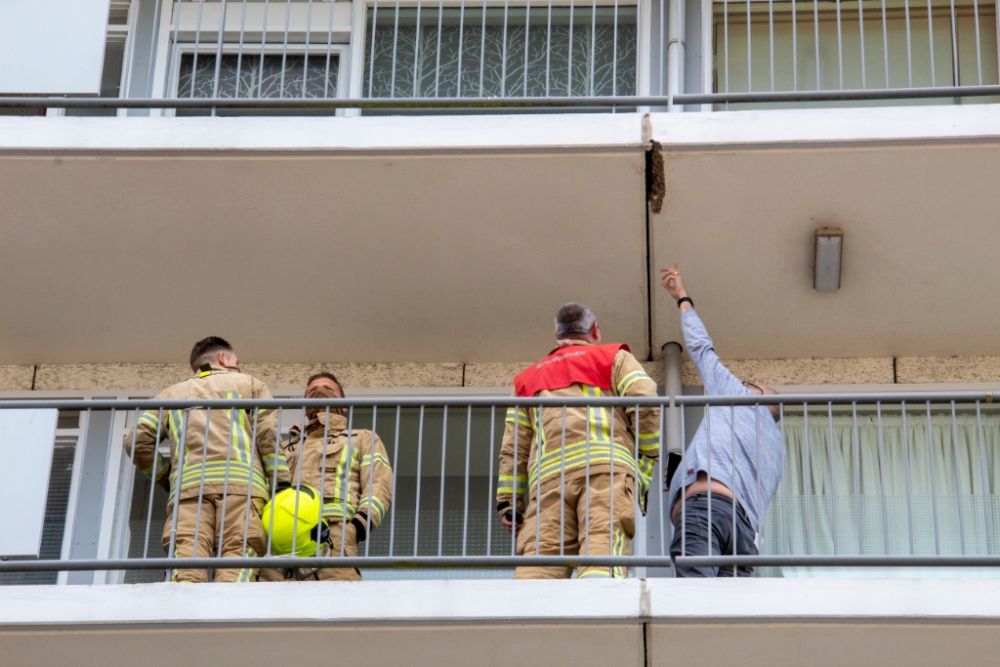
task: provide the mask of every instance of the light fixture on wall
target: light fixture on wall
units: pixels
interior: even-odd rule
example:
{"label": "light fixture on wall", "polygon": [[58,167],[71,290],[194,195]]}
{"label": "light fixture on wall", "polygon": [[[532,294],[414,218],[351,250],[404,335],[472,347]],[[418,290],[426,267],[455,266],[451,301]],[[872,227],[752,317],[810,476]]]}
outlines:
{"label": "light fixture on wall", "polygon": [[838,228],[823,227],[815,231],[815,237],[814,290],[823,293],[832,293],[840,289],[843,242],[843,232]]}

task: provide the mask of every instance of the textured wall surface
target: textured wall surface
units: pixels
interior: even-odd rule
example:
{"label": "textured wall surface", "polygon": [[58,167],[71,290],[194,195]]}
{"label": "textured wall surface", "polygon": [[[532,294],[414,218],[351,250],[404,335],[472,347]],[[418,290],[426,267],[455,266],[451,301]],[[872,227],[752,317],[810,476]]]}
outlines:
{"label": "textured wall surface", "polygon": [[[893,358],[838,359],[786,359],[764,360],[723,360],[724,364],[740,379],[772,385],[873,384],[893,384]],[[682,367],[682,381],[684,386],[702,385],[701,380],[693,363],[689,360],[685,360]]]}
{"label": "textured wall surface", "polygon": [[930,383],[959,383],[992,382],[1000,381],[1000,357],[978,356],[965,356],[961,357],[897,357],[897,382],[907,384]]}
{"label": "textured wall surface", "polygon": [[34,389],[47,391],[60,390],[120,389],[150,390],[162,388],[184,380],[193,375],[188,364],[140,364],[68,364],[38,365]]}
{"label": "textured wall surface", "polygon": [[399,387],[462,387],[463,363],[330,363],[325,364],[245,364],[241,369],[275,388],[304,387],[309,376],[322,371],[334,373],[345,387],[370,388]]}
{"label": "textured wall surface", "polygon": [[34,366],[30,365],[0,365],[0,390],[11,391],[31,390],[34,376]]}

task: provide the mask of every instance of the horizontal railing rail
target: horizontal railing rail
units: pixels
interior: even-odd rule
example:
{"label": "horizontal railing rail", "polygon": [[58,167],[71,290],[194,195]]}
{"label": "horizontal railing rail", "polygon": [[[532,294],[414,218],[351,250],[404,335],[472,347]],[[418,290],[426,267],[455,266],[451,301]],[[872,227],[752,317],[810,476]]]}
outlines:
{"label": "horizontal railing rail", "polygon": [[[81,416],[81,446],[86,446],[89,419],[99,414],[119,416],[116,436],[144,470],[145,496],[117,498],[117,504],[133,508],[129,521],[135,546],[129,557],[0,561],[0,573],[106,571],[178,573],[211,570],[343,571],[350,568],[399,572],[467,568],[509,572],[510,568],[549,568],[618,577],[634,567],[684,572],[738,569],[773,575],[772,568],[1000,568],[1000,475],[991,467],[1000,455],[1000,410],[991,391],[909,392],[577,397],[437,396],[240,399],[0,399],[0,410],[48,409]],[[308,482],[322,502],[311,520],[299,510],[302,493],[296,495],[290,556],[277,545],[275,515],[250,502]],[[181,515],[177,496],[204,504],[209,496],[221,518],[229,501],[256,513],[267,538],[247,557],[251,524],[229,528],[243,544],[236,554],[223,555],[223,541],[233,547],[223,519]],[[322,515],[331,529],[329,552],[297,530],[300,519],[309,527]],[[731,525],[732,542],[717,543],[697,522],[713,522],[713,506]],[[687,493],[699,470],[725,486]],[[201,530],[212,532],[210,553],[190,550]],[[563,499],[557,517],[539,498],[540,493]],[[311,424],[303,443],[286,427]],[[295,550],[296,539],[315,543],[315,554]],[[707,517],[693,506],[699,494],[708,497]],[[677,438],[693,423],[699,426],[690,442]],[[366,537],[348,545],[349,524]],[[645,536],[632,528],[646,510]],[[165,557],[156,556],[156,534],[161,531]],[[503,529],[502,520],[519,520],[516,532]],[[156,492],[155,482],[170,483],[169,495]],[[287,476],[276,450],[290,457]],[[663,475],[671,466],[681,471],[672,481]],[[75,512],[102,512],[102,508],[78,507]]]}

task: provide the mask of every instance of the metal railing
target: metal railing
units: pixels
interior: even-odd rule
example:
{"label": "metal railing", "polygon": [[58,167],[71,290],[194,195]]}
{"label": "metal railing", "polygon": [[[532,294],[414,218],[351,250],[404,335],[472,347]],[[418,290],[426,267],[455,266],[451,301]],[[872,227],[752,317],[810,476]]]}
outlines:
{"label": "metal railing", "polygon": [[[135,541],[129,558],[63,559],[0,562],[0,573],[75,571],[162,571],[214,568],[361,568],[368,572],[422,568],[476,568],[506,577],[514,567],[608,568],[757,568],[760,575],[824,568],[999,568],[1000,415],[989,392],[916,393],[646,398],[548,398],[440,397],[236,400],[0,400],[0,409],[57,409],[64,413],[125,415],[132,425],[146,414],[157,417],[157,441],[170,423],[184,425],[170,442],[179,488],[184,488],[184,462],[176,457],[194,421],[207,437],[221,423],[226,439],[237,415],[244,415],[251,453],[258,449],[258,426],[273,418],[278,425],[274,445],[281,446],[282,423],[323,418],[322,461],[327,462],[330,415],[343,411],[345,433],[375,432],[385,445],[386,466],[391,468],[391,502],[356,556],[341,551],[297,557],[274,555],[271,540],[259,557],[225,558],[216,543],[208,556],[178,552],[177,502],[170,516],[155,485],[156,462],[144,477],[144,497],[131,498]],[[689,536],[687,477],[675,517],[661,488],[672,432],[683,433],[696,423],[709,444],[708,476],[729,481],[739,505],[757,515],[759,554],[733,539],[731,547]],[[767,406],[778,406],[781,453],[781,482],[771,497],[756,497],[741,489],[759,487],[767,474],[760,462],[762,420],[772,419]],[[568,498],[567,479],[585,479],[586,508],[567,520],[565,503],[560,503],[555,539],[540,537],[539,493]],[[503,528],[497,512],[497,490],[506,483],[526,504],[525,539]],[[365,500],[363,490],[355,501],[320,484],[319,496],[344,505],[328,521],[345,523]],[[653,410],[661,427],[652,450],[638,423]],[[527,461],[505,482],[499,479],[502,452],[514,462],[528,451]],[[587,419],[586,448],[566,441],[566,429],[577,427]],[[196,458],[199,507],[206,483],[219,482]],[[750,439],[735,426],[741,410],[755,420],[756,436]],[[521,418],[545,431],[528,442],[516,436]],[[640,517],[643,478],[653,469],[645,522]],[[716,506],[737,536],[736,515],[717,495]],[[610,463],[611,484],[600,487],[594,482],[600,462]],[[158,558],[152,546],[162,523],[167,556]],[[268,474],[266,496],[278,490],[278,466]],[[586,475],[572,465],[577,447],[585,452]],[[739,480],[740,470],[756,461],[755,480]],[[632,489],[626,496],[615,495],[615,477]],[[694,444],[685,448],[679,470],[686,471]],[[373,527],[370,483],[365,527]],[[717,419],[728,417],[729,431],[718,433]],[[545,482],[539,448],[552,475]],[[259,517],[272,535],[273,515]],[[302,467],[290,471],[292,482],[302,479]],[[631,516],[646,532],[628,526]],[[631,504],[614,509],[621,496]],[[625,535],[615,547],[616,529]],[[708,522],[713,521],[710,489]],[[227,445],[227,467],[234,456]]]}
{"label": "metal railing", "polygon": [[0,97],[0,108],[164,109],[171,114],[275,112],[327,114],[339,109],[397,110],[468,109],[569,109],[696,108],[705,105],[862,102],[991,98],[1000,96],[1000,51],[997,47],[997,6],[978,0],[802,0],[357,0],[351,3],[310,0],[136,0],[129,4],[128,26],[112,26],[116,41],[128,27],[122,63],[105,69],[121,97]]}

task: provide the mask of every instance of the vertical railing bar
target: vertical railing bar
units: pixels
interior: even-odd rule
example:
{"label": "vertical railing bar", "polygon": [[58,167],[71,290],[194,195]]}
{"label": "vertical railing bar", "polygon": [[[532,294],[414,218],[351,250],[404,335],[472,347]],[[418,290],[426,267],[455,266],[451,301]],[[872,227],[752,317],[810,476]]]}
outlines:
{"label": "vertical railing bar", "polygon": [[594,95],[594,81],[596,50],[596,26],[597,0],[592,0],[592,6],[591,11],[592,15],[591,36],[591,48],[589,56],[590,63],[589,84],[589,93],[592,98]]}
{"label": "vertical railing bar", "polygon": [[[230,408],[231,417],[230,420],[229,441],[227,445],[227,453],[221,507],[219,524],[217,557],[222,558],[222,547],[225,525],[231,458],[233,448],[232,443],[232,435],[235,429],[236,424],[235,415],[239,412]],[[245,550],[239,553],[241,557],[247,555]],[[250,478],[250,482],[252,486],[253,475],[251,469]]]}
{"label": "vertical railing bar", "polygon": [[[560,467],[561,471],[560,488],[560,498],[565,498],[565,465],[566,421],[567,407],[563,405],[562,414],[562,433],[560,457]],[[560,502],[560,556],[565,555],[565,502]],[[587,430],[587,437],[589,440],[589,407],[585,409],[585,427]],[[541,480],[537,478],[536,483],[536,489],[539,489]],[[538,522],[536,517],[536,537],[538,530]],[[539,509],[536,503],[536,515]],[[538,470],[538,475],[540,475],[540,466]]]}
{"label": "vertical railing bar", "polygon": [[[227,0],[221,0],[220,17],[217,39],[217,48],[212,97],[218,99],[219,81],[221,73],[221,63],[223,52],[223,46],[225,27],[225,23],[227,16]],[[216,109],[214,106],[211,110],[211,116],[216,116]]]}
{"label": "vertical railing bar", "polygon": [[883,36],[884,54],[884,63],[885,85],[886,90],[890,87],[889,74],[889,68],[888,57],[889,53],[888,48],[888,33],[886,11],[886,4],[885,0],[881,0]]}
{"label": "vertical railing bar", "polygon": [[507,97],[506,80],[507,52],[508,32],[509,10],[509,0],[504,0],[503,25],[501,51],[501,76],[499,97]]}
{"label": "vertical railing bar", "polygon": [[[244,43],[247,5],[247,0],[243,0],[241,11],[241,19],[237,53],[237,65],[235,78],[234,97],[239,98],[240,96],[242,60]],[[252,85],[248,92],[252,91]],[[247,552],[244,549],[243,553]]]}
{"label": "vertical railing bar", "polygon": [[446,470],[445,468],[446,462],[447,423],[448,413],[448,405],[443,406],[442,431],[441,467],[438,527],[438,557],[442,556],[443,540],[444,506]]}
{"label": "vertical railing bar", "polygon": [[865,37],[863,11],[864,0],[858,0],[859,29],[860,41],[861,75],[862,85],[862,89],[867,89],[867,84],[866,62],[865,45]]}
{"label": "vertical railing bar", "polygon": [[976,404],[977,428],[977,436],[979,449],[980,471],[984,514],[987,554],[992,556],[993,552],[993,542],[992,519],[990,505],[990,490],[987,469],[987,463],[981,414],[981,403],[977,399]]}
{"label": "vertical railing bar", "polygon": [[[567,97],[572,97],[572,77],[573,55],[573,47],[575,12],[574,0],[570,0],[569,27],[568,52],[567,88]],[[589,406],[587,414],[589,419]],[[589,433],[589,425],[588,430]]]}
{"label": "vertical railing bar", "polygon": [[[268,516],[267,540],[265,553],[266,557],[271,555],[271,548],[275,507],[274,503],[270,503],[271,508]],[[283,407],[278,407],[276,433],[274,446],[276,452],[280,451],[280,429],[283,411]],[[273,498],[277,490],[277,480],[278,466],[275,464],[270,489],[270,497]]]}
{"label": "vertical railing bar", "polygon": [[546,49],[546,81],[545,96],[550,97],[550,77],[551,73],[550,69],[551,61],[552,39],[552,0],[548,0],[547,11],[547,26]]}
{"label": "vertical railing bar", "polygon": [[[752,26],[751,7],[750,0],[746,0],[747,18],[747,73],[748,79],[747,92],[752,92]],[[734,578],[737,572],[734,567]],[[733,514],[735,518],[735,510]]]}
{"label": "vertical railing bar", "polygon": [[797,4],[798,0],[790,0],[792,12],[792,54],[793,76],[793,91],[798,91],[798,86],[797,52]]}
{"label": "vertical railing bar", "polygon": [[[615,522],[614,503],[614,472],[616,451],[615,440],[615,425],[617,413],[617,408],[611,407],[610,412],[610,489],[609,493],[610,497],[609,508],[609,554],[614,555],[613,548],[615,541],[614,526]],[[638,478],[640,472],[639,463],[639,442],[641,442],[641,435],[638,429],[638,407],[637,405],[636,419],[635,464],[636,478]],[[613,579],[616,568],[612,567],[608,570]]]}
{"label": "vertical railing bar", "polygon": [[[389,556],[393,557],[395,520],[395,508],[397,504],[397,482],[399,463],[399,436],[401,416],[401,406],[397,405],[394,438],[394,452],[392,464],[393,471],[392,488],[392,497],[390,523],[389,550]],[[492,466],[492,460],[490,465]]]}
{"label": "vertical railing bar", "polygon": [[[158,411],[157,426],[154,444],[154,456],[153,465],[151,473],[151,483],[143,547],[143,559],[148,558],[148,549],[151,526],[152,509],[153,505],[156,483],[156,472],[157,464],[160,458],[159,447],[161,432],[161,424],[163,416],[163,409],[161,406]],[[137,408],[136,413],[137,414],[133,437],[131,455],[134,456],[136,438],[138,427],[139,412]]]}
{"label": "vertical railing bar", "polygon": [[904,441],[904,459],[906,479],[907,508],[908,522],[908,533],[910,549],[910,555],[915,555],[915,544],[913,518],[912,495],[911,468],[909,450],[909,437],[907,425],[907,418],[906,401],[901,402],[902,425]]}
{"label": "vertical railing bar", "polygon": [[264,64],[265,57],[267,34],[268,30],[269,8],[270,0],[265,0],[264,4],[262,28],[261,39],[261,47],[259,63],[258,82],[258,98],[263,97]]}
{"label": "vertical railing bar", "polygon": [[[377,18],[378,0],[374,0],[371,29],[369,33],[371,42],[370,46],[369,65],[368,98],[373,98],[374,70],[375,48],[377,29]],[[333,10],[333,2],[331,2],[330,7],[331,15]],[[393,71],[395,68],[395,63],[393,63]],[[367,21],[365,23],[367,29]]]}
{"label": "vertical railing bar", "polygon": [[706,405],[706,429],[707,453],[706,457],[707,461],[706,467],[707,483],[707,514],[708,518],[707,522],[706,545],[706,554],[712,555],[711,542],[712,524],[712,454],[713,444],[711,436],[711,405]]}
{"label": "vertical railing bar", "polygon": [[[544,453],[543,425],[542,414],[542,409],[540,406],[535,414],[536,453],[535,464],[535,515],[536,519],[535,534],[535,549],[534,554],[539,556],[540,542],[540,535],[541,493],[540,489],[541,485],[542,468],[541,464]],[[562,501],[560,507],[565,507]]]}
{"label": "vertical railing bar", "polygon": [[[327,456],[329,431],[330,409],[328,405],[325,410],[323,440],[321,463],[321,469],[319,495],[320,507],[320,517],[322,521],[325,514],[325,481],[327,466]],[[301,452],[304,447],[305,437],[305,427],[300,433],[301,442],[300,447],[300,459],[303,457]],[[315,555],[318,557],[321,552],[321,543],[317,539]],[[393,490],[395,493],[395,477],[392,483],[394,483]],[[391,554],[391,534],[390,536],[390,556]]]}
{"label": "vertical railing bar", "polygon": [[[976,53],[977,63],[978,85],[983,86],[982,63],[981,50],[980,27],[978,5],[978,0],[973,0],[974,18],[974,24],[976,35]],[[954,85],[960,85],[960,81],[956,81]]]}
{"label": "vertical railing bar", "polygon": [[[663,492],[664,486],[668,486],[673,481],[665,478],[665,484],[659,480],[660,474],[658,474],[656,480],[657,484],[656,489],[660,522],[660,556],[667,556],[667,546],[665,537],[666,527],[668,524],[665,520],[663,504]],[[658,462],[657,460],[658,473],[667,471],[666,465],[667,461],[664,457],[663,444],[665,429],[665,411],[661,407],[659,428],[660,436],[658,447]],[[670,396],[670,409],[674,408],[674,398]],[[650,489],[650,493],[654,487],[651,482]],[[681,431],[683,439],[683,425]],[[684,448],[682,441],[682,453]],[[683,407],[681,411],[683,414]]]}
{"label": "vertical railing bar", "polygon": [[840,90],[844,90],[843,42],[842,33],[842,27],[841,4],[840,0],[836,0],[836,14],[837,28],[838,50],[839,85]]}
{"label": "vertical railing bar", "polygon": [[[490,449],[489,453],[488,490],[487,532],[486,539],[486,555],[491,556],[492,530],[492,519],[496,506],[495,497],[492,492],[493,480],[492,476],[495,440],[495,422],[496,406],[491,406],[490,423]],[[514,498],[512,505],[516,516],[516,498]],[[515,461],[514,475],[516,478],[516,463]]]}
{"label": "vertical railing bar", "polygon": [[816,85],[816,90],[822,90],[820,63],[819,25],[818,8],[818,0],[813,0],[814,14],[814,49],[816,68],[816,76],[817,80]]}
{"label": "vertical railing bar", "polygon": [[307,10],[305,43],[304,52],[303,74],[302,93],[301,98],[306,98],[308,83],[308,62],[312,28],[312,20],[313,0],[308,0]]}
{"label": "vertical railing bar", "polygon": [[464,44],[465,0],[461,0],[460,4],[459,27],[459,37],[457,63],[457,80],[456,97],[461,97],[462,67]]}
{"label": "vertical railing bar", "polygon": [[487,21],[486,23],[487,11],[487,0],[483,0],[482,16],[481,23],[481,38],[479,84],[479,96],[481,99],[484,95],[485,52],[486,31]]}
{"label": "vertical railing bar", "polygon": [[390,88],[390,98],[395,98],[395,86],[397,66],[397,53],[398,47],[399,25],[400,0],[396,0],[395,7],[393,38],[393,45],[391,65]]}
{"label": "vertical railing bar", "polygon": [[833,549],[834,555],[838,555],[839,551],[838,542],[837,519],[837,508],[836,475],[835,470],[836,466],[836,462],[833,443],[834,439],[833,418],[832,402],[828,402],[828,421],[829,427],[828,450],[831,474],[831,524],[833,543]]}
{"label": "vertical railing bar", "polygon": [[435,80],[434,89],[434,97],[439,97],[440,70],[441,68],[441,52],[442,40],[444,0],[439,0],[437,37],[436,58]]}
{"label": "vertical railing bar", "polygon": [[[512,485],[512,511],[511,548],[510,556],[516,555],[517,523],[517,513],[518,487],[517,483],[518,479],[518,459],[520,420],[520,406],[514,406],[515,415],[514,424],[513,469],[512,476],[513,480]],[[536,494],[540,486],[540,480],[536,480]],[[530,456],[530,444],[529,446],[529,458]]]}
{"label": "vertical railing bar", "polygon": [[[325,61],[324,80],[324,99],[329,98],[330,67],[332,56],[332,47],[334,8],[334,1],[329,2],[328,21],[328,35]],[[334,95],[337,96],[337,90],[334,90]],[[374,39],[374,33],[372,37]]]}
{"label": "vertical railing bar", "polygon": [[[167,95],[171,92],[170,88],[175,74],[178,81],[176,93],[174,93],[175,98],[180,98],[181,94],[179,79],[181,75],[179,71],[182,58],[178,42],[181,8],[181,4],[180,0],[175,0],[172,4],[172,23],[171,30],[172,36],[171,46],[172,50],[168,57],[167,88],[164,94]],[[172,56],[176,54],[176,58]]]}
{"label": "vertical railing bar", "polygon": [[343,558],[346,552],[346,530],[351,518],[348,514],[350,490],[350,468],[353,455],[352,450],[353,420],[354,407],[352,404],[348,409],[348,421],[347,432],[346,455],[342,460],[341,467],[338,471],[343,478],[340,489],[343,500],[343,509],[341,529],[341,534],[340,557]]}
{"label": "vertical railing bar", "polygon": [[469,505],[469,482],[470,466],[471,444],[471,429],[472,407],[470,404],[467,409],[466,449],[465,458],[465,479],[464,500],[463,523],[462,553],[463,557],[467,555],[468,519]]}
{"label": "vertical railing bar", "polygon": [[961,463],[958,445],[957,423],[956,412],[956,404],[954,400],[951,403],[951,414],[952,436],[953,451],[955,459],[956,491],[956,499],[958,512],[960,537],[961,552],[963,556],[966,554],[966,545],[964,525],[964,513],[962,507],[962,484]]}
{"label": "vertical railing bar", "polygon": [[934,41],[933,30],[933,17],[932,0],[927,0],[928,31],[929,39],[930,70],[931,74],[931,85],[932,87],[936,86],[935,67]]}
{"label": "vertical railing bar", "polygon": [[376,462],[376,458],[377,450],[375,444],[377,436],[377,414],[378,406],[373,404],[372,425],[371,450],[369,468],[368,500],[365,524],[366,533],[365,550],[365,557],[368,558],[370,551],[372,526],[371,525],[371,518],[374,480],[373,473]]}
{"label": "vertical railing bar", "polygon": [[[300,455],[298,458],[295,486],[297,490],[301,486],[301,479],[302,461],[305,447],[307,422],[305,405],[301,407],[300,422],[301,426],[300,435]],[[300,499],[300,495],[297,491],[295,497],[293,521],[291,556],[297,556],[297,532],[299,516]],[[275,456],[275,465],[278,466],[278,455],[281,451],[276,449]]]}
{"label": "vertical railing bar", "polygon": [[[585,449],[585,474],[584,479],[586,480],[585,489],[585,518],[584,541],[584,555],[589,555],[590,500],[590,456],[592,427],[593,423],[590,418],[592,413],[593,407],[588,405],[587,410]],[[597,409],[602,411],[602,408]]]}
{"label": "vertical railing bar", "polygon": [[936,497],[936,475],[933,436],[930,401],[927,401],[926,406],[928,442],[929,456],[929,469],[931,480],[932,510],[934,527],[935,543],[935,551],[936,555],[940,555],[940,537],[938,515]]}
{"label": "vertical railing bar", "polygon": [[[665,93],[665,81],[664,77],[665,65],[664,59],[667,36],[665,29],[665,17],[666,5],[665,0],[659,0],[659,80],[658,91],[661,96]],[[617,32],[617,24],[615,28]],[[768,1],[773,3],[773,0]]]}
{"label": "vertical railing bar", "polygon": [[[724,92],[729,93],[729,33],[728,10],[728,0],[723,3],[724,47]],[[727,101],[725,108],[728,110],[729,105]]]}
{"label": "vertical railing bar", "polygon": [[417,97],[421,96],[421,88],[419,85],[419,58],[420,52],[419,47],[421,39],[421,13],[422,3],[417,1],[416,9],[417,7],[415,30],[414,57],[414,76],[412,96]]}
{"label": "vertical railing bar", "polygon": [[[285,98],[285,76],[287,64],[287,55],[289,34],[290,22],[290,14],[291,0],[286,0],[286,11],[282,50],[281,71],[279,89],[279,98]],[[342,538],[342,543],[345,541]]]}
{"label": "vertical railing bar", "polygon": [[[253,483],[254,463],[251,461],[250,470],[250,481],[247,490],[245,517],[241,553],[246,554],[248,538],[250,512],[252,511],[252,493]],[[259,408],[254,408],[254,415],[251,442],[251,452],[257,452],[256,443],[259,413]]]}
{"label": "vertical railing bar", "polygon": [[952,85],[956,86],[960,85],[958,58],[957,20],[954,0],[950,0],[950,21],[952,42],[951,46],[952,58],[953,80]]}
{"label": "vertical railing bar", "polygon": [[[198,502],[192,547],[191,558],[196,558],[198,554],[198,545],[200,525],[200,520],[202,512],[202,505],[204,501],[204,488],[206,469],[208,454],[208,446],[211,421],[211,408],[208,407],[206,417],[206,424],[203,445],[202,459],[200,476],[198,498]],[[183,478],[178,483],[178,491],[183,487]]]}
{"label": "vertical railing bar", "polygon": [[905,24],[907,47],[907,60],[908,82],[908,87],[913,88],[912,49],[911,42],[911,21],[909,5],[910,0],[904,0],[904,8]]}
{"label": "vertical railing bar", "polygon": [[[782,532],[781,536],[782,550],[782,555],[787,555],[789,548],[789,539],[787,521],[787,484],[785,474],[780,482],[782,495],[781,510],[781,520]],[[787,470],[788,449],[786,443],[785,423],[784,414],[784,403],[779,403],[779,416],[782,446],[785,451],[784,469]]]}
{"label": "vertical railing bar", "polygon": [[886,464],[884,454],[884,444],[882,420],[882,404],[879,400],[876,404],[877,412],[878,436],[879,471],[880,477],[880,492],[882,508],[883,538],[885,555],[889,556],[889,542],[888,519],[887,500],[885,470]]}
{"label": "vertical railing bar", "polygon": [[806,509],[806,548],[807,554],[811,554],[813,543],[815,539],[815,534],[812,509],[812,493],[811,466],[811,448],[809,436],[809,420],[808,403],[803,403],[804,423],[804,467],[805,497],[804,497]]}
{"label": "vertical railing bar", "polygon": [[418,433],[417,471],[416,482],[416,495],[414,525],[414,542],[413,555],[417,557],[418,553],[419,520],[420,516],[420,498],[422,467],[422,451],[423,429],[425,410],[425,406],[421,404],[420,411]]}
{"label": "vertical railing bar", "polygon": [[774,46],[774,0],[768,0],[769,26],[769,44],[770,66],[770,89],[773,93],[775,90],[775,69]]}
{"label": "vertical railing bar", "polygon": [[[735,405],[730,406],[731,413],[730,417],[731,433],[731,467],[733,475],[733,490],[732,509],[731,513],[732,517],[732,530],[733,556],[736,557],[738,545],[736,518],[737,500],[736,495],[739,488],[739,475],[735,461],[736,440],[735,435]],[[738,573],[738,568],[734,563],[733,568],[733,577],[736,578]]]}
{"label": "vertical railing bar", "polygon": [[203,14],[204,0],[199,0],[198,18],[197,23],[192,63],[192,76],[189,97],[193,98],[197,73],[197,64],[199,52],[202,18]]}
{"label": "vertical railing bar", "polygon": [[531,0],[527,0],[525,18],[525,43],[524,48],[525,52],[524,59],[524,73],[523,96],[528,98],[528,84],[529,62],[529,36],[530,22]]}
{"label": "vertical railing bar", "polygon": [[852,402],[852,443],[854,464],[855,482],[855,491],[857,507],[858,523],[858,555],[863,555],[864,551],[863,521],[863,512],[860,470],[860,442],[857,421],[857,402]]}
{"label": "vertical railing bar", "polygon": [[[760,477],[760,444],[759,439],[760,435],[759,431],[760,403],[754,405],[755,425],[755,507],[759,508],[763,507],[761,500]],[[763,544],[764,538],[764,532],[763,528],[766,522],[766,513],[758,518],[758,532],[760,539],[760,543]]]}

